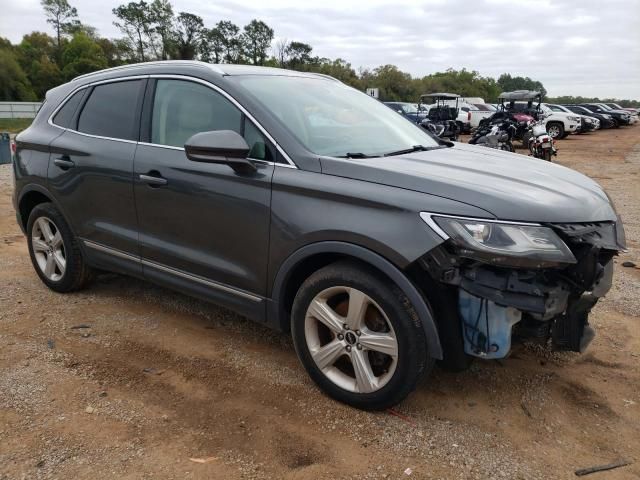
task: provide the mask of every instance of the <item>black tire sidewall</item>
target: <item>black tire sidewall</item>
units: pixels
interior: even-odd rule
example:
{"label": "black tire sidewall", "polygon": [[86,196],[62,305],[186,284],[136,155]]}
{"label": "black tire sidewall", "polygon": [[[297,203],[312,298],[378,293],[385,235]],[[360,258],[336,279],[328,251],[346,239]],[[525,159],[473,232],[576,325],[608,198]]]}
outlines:
{"label": "black tire sidewall", "polygon": [[[298,356],[314,382],[332,398],[356,407],[368,410],[377,410],[384,409],[396,404],[404,398],[413,390],[420,379],[433,363],[433,359],[429,359],[424,331],[420,321],[406,298],[397,287],[391,288],[388,281],[386,283],[372,271],[362,266],[345,262],[341,262],[324,268],[309,277],[300,288],[293,304],[291,325],[294,344]],[[342,389],[329,380],[316,365],[308,349],[304,331],[305,316],[309,304],[317,294],[326,289],[338,285],[356,288],[371,297],[386,314],[393,327],[398,343],[398,360],[394,374],[387,384],[378,391],[365,394],[359,394]]]}
{"label": "black tire sidewall", "polygon": [[[42,281],[51,289],[58,292],[67,292],[78,288],[79,282],[83,274],[84,262],[77,242],[68,224],[62,215],[52,203],[44,203],[36,206],[32,211],[29,216],[26,230],[29,253],[34,269]],[[64,245],[66,265],[64,274],[61,279],[57,281],[53,281],[47,278],[41,270],[37,263],[33,249],[32,240],[32,231],[36,220],[42,217],[48,218],[54,223],[61,235]]]}

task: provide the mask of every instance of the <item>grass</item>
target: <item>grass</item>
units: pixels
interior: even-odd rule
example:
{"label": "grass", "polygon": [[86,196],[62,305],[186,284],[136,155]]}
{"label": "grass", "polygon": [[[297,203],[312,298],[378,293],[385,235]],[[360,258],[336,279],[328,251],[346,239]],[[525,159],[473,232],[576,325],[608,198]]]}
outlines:
{"label": "grass", "polygon": [[17,133],[25,129],[32,123],[33,119],[29,118],[18,118],[12,119],[4,118],[0,118],[0,132]]}

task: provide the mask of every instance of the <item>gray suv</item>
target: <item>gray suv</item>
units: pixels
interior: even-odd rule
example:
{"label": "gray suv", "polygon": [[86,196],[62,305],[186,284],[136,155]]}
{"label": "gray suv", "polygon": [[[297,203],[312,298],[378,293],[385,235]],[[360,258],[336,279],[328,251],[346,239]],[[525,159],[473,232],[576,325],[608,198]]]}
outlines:
{"label": "gray suv", "polygon": [[595,334],[586,319],[592,307],[611,287],[614,255],[625,246],[623,226],[606,194],[597,183],[571,169],[526,157],[437,139],[372,98],[324,75],[257,67],[168,61],[125,66],[85,75],[50,91],[34,123],[17,137],[14,199],[18,223],[26,234],[34,270],[48,287],[63,294],[84,287],[96,271],[111,271],[139,277],[221,305],[278,330],[291,333],[298,356],[314,381],[332,397],[364,409],[384,409],[404,399],[437,361],[450,370],[466,368],[472,358],[502,358],[509,354],[512,341],[552,342],[557,348],[582,351]]}

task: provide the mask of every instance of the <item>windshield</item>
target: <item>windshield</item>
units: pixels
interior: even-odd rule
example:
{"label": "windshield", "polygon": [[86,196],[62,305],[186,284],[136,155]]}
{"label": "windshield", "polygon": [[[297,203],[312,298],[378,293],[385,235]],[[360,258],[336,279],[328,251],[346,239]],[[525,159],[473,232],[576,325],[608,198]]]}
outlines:
{"label": "windshield", "polygon": [[438,142],[423,130],[378,101],[363,93],[336,81],[319,78],[247,75],[231,77],[243,87],[261,105],[279,119],[282,124],[308,150],[318,155],[339,157],[348,156],[379,156],[386,153],[420,146],[431,148],[439,146]]}
{"label": "windshield", "polygon": [[567,108],[559,105],[546,105],[547,107],[553,111],[558,112],[571,112]]}

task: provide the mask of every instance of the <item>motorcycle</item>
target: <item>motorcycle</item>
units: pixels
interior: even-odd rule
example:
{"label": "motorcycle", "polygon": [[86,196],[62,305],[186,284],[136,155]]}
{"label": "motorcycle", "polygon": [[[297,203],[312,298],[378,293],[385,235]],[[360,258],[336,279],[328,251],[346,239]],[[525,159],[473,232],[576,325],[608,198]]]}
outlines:
{"label": "motorcycle", "polygon": [[548,135],[543,119],[531,123],[530,130],[530,134],[528,140],[528,145],[530,153],[534,157],[548,161],[552,161],[552,156],[557,155],[557,149],[555,145],[555,141],[552,137]]}
{"label": "motorcycle", "polygon": [[513,122],[505,120],[488,124],[484,124],[478,127],[471,138],[468,143],[506,151],[515,152],[512,142],[517,129]]}

